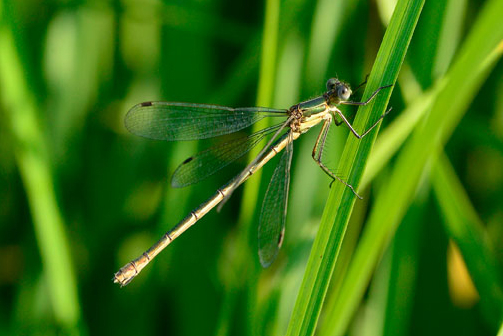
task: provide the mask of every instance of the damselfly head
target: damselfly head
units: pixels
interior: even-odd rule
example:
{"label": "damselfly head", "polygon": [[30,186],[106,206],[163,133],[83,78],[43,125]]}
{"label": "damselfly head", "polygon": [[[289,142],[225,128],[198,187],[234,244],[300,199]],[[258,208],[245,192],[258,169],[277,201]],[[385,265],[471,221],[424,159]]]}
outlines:
{"label": "damselfly head", "polygon": [[331,91],[335,89],[338,84],[340,84],[340,81],[336,78],[331,78],[327,81],[326,85],[327,91]]}
{"label": "damselfly head", "polygon": [[347,101],[350,97],[352,93],[351,89],[350,88],[347,84],[340,82],[336,89],[337,90],[337,94],[340,100],[343,101]]}
{"label": "damselfly head", "polygon": [[349,85],[348,84],[341,81],[336,78],[330,78],[327,82],[326,86],[328,91],[337,96],[337,100],[342,101],[347,101],[350,97],[352,93],[352,92]]}

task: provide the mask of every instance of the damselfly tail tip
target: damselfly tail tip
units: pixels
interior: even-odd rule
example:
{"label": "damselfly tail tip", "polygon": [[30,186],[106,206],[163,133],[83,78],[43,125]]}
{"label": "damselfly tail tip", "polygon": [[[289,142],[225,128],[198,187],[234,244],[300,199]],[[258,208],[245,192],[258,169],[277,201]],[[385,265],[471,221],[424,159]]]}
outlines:
{"label": "damselfly tail tip", "polygon": [[129,263],[123,267],[117,272],[114,274],[113,281],[114,283],[118,283],[121,287],[123,287],[130,283],[133,279],[138,273],[135,267],[130,263]]}

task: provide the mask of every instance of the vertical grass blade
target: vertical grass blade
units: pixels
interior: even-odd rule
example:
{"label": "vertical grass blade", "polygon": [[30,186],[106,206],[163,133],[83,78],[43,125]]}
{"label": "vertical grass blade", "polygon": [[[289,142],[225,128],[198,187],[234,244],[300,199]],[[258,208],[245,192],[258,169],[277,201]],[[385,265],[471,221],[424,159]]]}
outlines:
{"label": "vertical grass blade", "polygon": [[[313,335],[330,280],[355,200],[355,195],[342,184],[334,183],[322,219],[319,230],[314,243],[302,284],[290,322],[287,335]],[[394,83],[397,77],[424,2],[419,0],[408,1],[402,0],[397,5],[379,51],[365,91],[364,97],[368,97],[371,92],[380,86]],[[361,141],[350,134],[339,165],[339,170],[343,176],[349,176],[349,183],[358,188],[368,155],[377,135],[377,130]],[[391,89],[378,95],[372,103],[359,109],[354,125],[359,132],[368,128],[385,110],[387,102],[391,94]]]}
{"label": "vertical grass blade", "polygon": [[[77,324],[80,319],[80,308],[68,241],[65,233],[63,220],[58,208],[50,166],[46,141],[37,118],[37,108],[34,97],[29,87],[26,72],[19,60],[18,50],[14,47],[19,44],[14,33],[7,24],[6,20],[1,20],[0,25],[0,85],[2,92],[2,104],[7,114],[13,139],[15,157],[28,199],[36,237],[43,265],[43,270],[56,320],[60,327],[67,333],[76,333]],[[7,15],[12,13],[0,13],[0,15]]]}
{"label": "vertical grass blade", "polygon": [[470,102],[503,50],[501,43],[503,36],[503,26],[500,21],[500,14],[503,10],[503,2],[495,0],[486,3],[452,67],[447,75],[445,84],[434,103],[431,111],[427,118],[414,133],[412,138],[399,156],[391,178],[378,196],[376,202],[341,290],[341,296],[330,315],[332,324],[336,335],[342,334],[361,299],[370,279],[372,272],[385,245],[401,220],[414,194],[427,162],[439,151],[467,108]]}

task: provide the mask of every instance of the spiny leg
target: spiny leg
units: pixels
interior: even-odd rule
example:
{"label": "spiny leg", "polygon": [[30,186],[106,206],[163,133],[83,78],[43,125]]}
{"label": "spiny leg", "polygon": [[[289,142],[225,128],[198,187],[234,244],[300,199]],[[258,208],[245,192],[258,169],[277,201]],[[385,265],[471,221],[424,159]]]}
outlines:
{"label": "spiny leg", "polygon": [[391,85],[385,85],[387,86],[383,86],[379,87],[376,91],[375,90],[372,94],[367,100],[368,101],[363,102],[345,101],[341,101],[340,104],[349,105],[356,105],[361,106],[366,105],[372,101],[375,97],[381,90],[393,86]]}
{"label": "spiny leg", "polygon": [[331,171],[324,165],[322,161],[322,157],[323,151],[328,133],[332,119],[332,118],[325,120],[322,126],[322,128],[318,136],[312,152],[312,156],[315,161],[324,172],[333,179],[330,185],[331,186],[336,179],[342,183],[349,188],[359,199],[363,199],[355,190],[352,185],[348,184],[347,182],[340,178]]}
{"label": "spiny leg", "polygon": [[[355,131],[347,120],[337,108],[332,109],[342,117],[343,121],[338,121],[334,118],[336,126],[338,126],[344,122],[346,123],[356,137],[360,139],[363,137],[376,126],[379,121],[391,111],[391,108],[386,111],[368,130],[364,132],[361,136]],[[342,101],[341,100],[340,104],[349,105],[353,105],[362,106],[366,105],[372,101],[375,97],[381,90],[393,86],[391,85],[387,85],[378,88],[377,90],[373,92],[371,96],[364,102]],[[368,80],[369,75],[367,75],[364,82],[359,85],[355,90],[355,92],[367,83],[367,78]]]}
{"label": "spiny leg", "polygon": [[336,115],[333,115],[333,119],[336,126],[340,126],[343,122],[344,124],[344,120],[339,120],[334,116]]}
{"label": "spiny leg", "polygon": [[332,108],[331,110],[336,113],[341,117],[343,122],[347,125],[353,134],[359,139],[360,139],[367,135],[373,128],[377,126],[377,124],[391,111],[391,107],[382,115],[379,118],[376,122],[361,135],[356,132],[356,131],[349,122],[346,118],[341,111],[336,108]]}

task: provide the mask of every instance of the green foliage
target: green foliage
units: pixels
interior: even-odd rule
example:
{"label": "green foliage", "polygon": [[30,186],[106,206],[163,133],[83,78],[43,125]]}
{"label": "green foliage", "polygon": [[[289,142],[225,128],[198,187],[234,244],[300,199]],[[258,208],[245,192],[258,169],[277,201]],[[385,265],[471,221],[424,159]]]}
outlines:
{"label": "green foliage", "polygon": [[[335,266],[356,197],[350,189],[341,184],[337,184],[332,189],[325,209],[317,236],[313,246],[303,282],[288,331],[288,335],[310,335],[314,334],[317,322]],[[394,13],[368,80],[363,101],[377,88],[387,85],[391,85],[395,82],[423,6],[424,1],[405,1],[398,2]],[[376,137],[376,131],[370,136],[358,140],[350,133],[339,166],[343,176],[351,176],[348,182],[356,188],[364,170],[366,158]],[[358,112],[354,125],[356,130],[360,130],[360,134],[373,125],[375,120],[385,113],[387,101],[391,95],[390,89],[380,95],[369,104],[361,107]]]}
{"label": "green foliage", "polygon": [[[416,0],[379,1],[273,0],[262,3],[215,1],[42,2],[2,0],[0,10],[0,334],[109,334],[249,335],[438,334],[493,335],[501,328],[503,298],[502,267],[503,211],[503,89],[501,55],[503,0],[425,1]],[[327,79],[335,76],[356,86],[370,73],[363,95],[359,90],[354,98],[361,101],[380,85],[395,84],[378,95],[373,103],[361,108],[341,107],[359,132],[369,127],[390,105],[393,109],[380,128],[359,141],[344,126],[332,127],[326,157],[340,176],[356,187],[365,200],[359,201],[341,182],[332,184],[311,158],[317,128],[295,142],[285,242],[276,262],[266,270],[260,267],[257,254],[257,225],[262,199],[277,160],[273,160],[233,195],[220,213],[210,213],[164,251],[128,286],[121,289],[110,281],[115,270],[137,256],[241,169],[246,162],[236,163],[195,186],[172,190],[168,177],[186,157],[219,141],[166,143],[137,138],[123,128],[124,113],[137,102],[154,100],[284,108],[322,93]]]}

